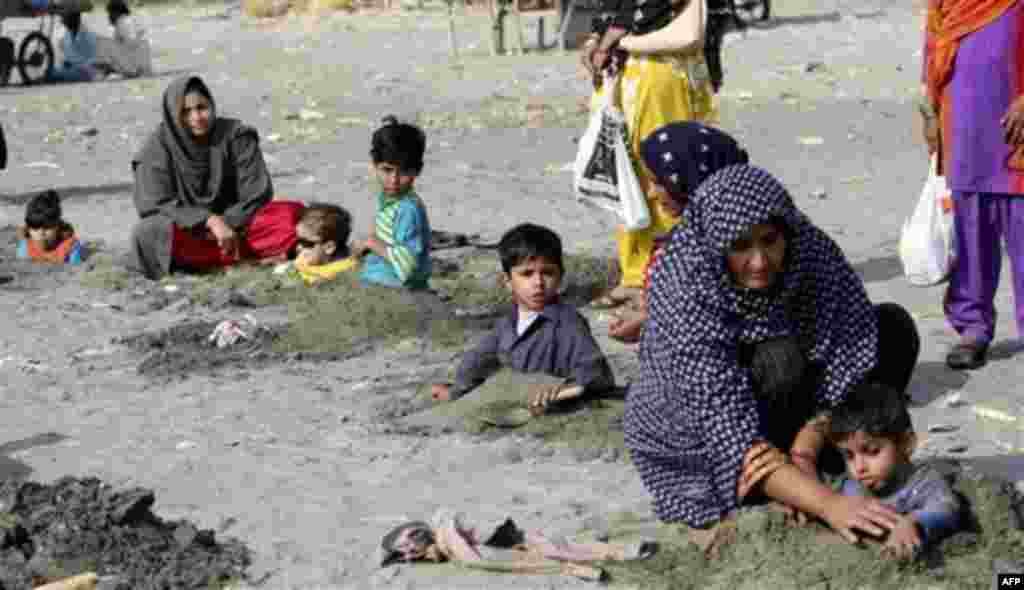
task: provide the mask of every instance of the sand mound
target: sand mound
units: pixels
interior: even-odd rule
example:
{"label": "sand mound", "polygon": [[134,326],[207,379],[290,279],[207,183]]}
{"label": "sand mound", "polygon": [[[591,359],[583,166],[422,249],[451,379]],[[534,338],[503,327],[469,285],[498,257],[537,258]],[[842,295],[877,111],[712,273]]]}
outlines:
{"label": "sand mound", "polygon": [[139,488],[118,491],[94,478],[65,477],[51,485],[28,482],[7,481],[0,485],[0,589],[21,590],[46,581],[90,571],[113,578],[112,588],[122,590],[211,588],[229,581],[242,579],[250,562],[249,550],[236,539],[217,540],[213,530],[200,530],[186,521],[163,521],[150,511],[155,499],[153,492]]}

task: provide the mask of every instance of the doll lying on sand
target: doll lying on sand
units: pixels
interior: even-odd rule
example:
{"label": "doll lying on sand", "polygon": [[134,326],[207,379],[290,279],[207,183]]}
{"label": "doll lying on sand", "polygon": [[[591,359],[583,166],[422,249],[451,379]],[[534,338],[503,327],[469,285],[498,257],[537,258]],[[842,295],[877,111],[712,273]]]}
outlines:
{"label": "doll lying on sand", "polygon": [[627,545],[603,543],[571,543],[563,539],[552,539],[537,531],[523,531],[509,518],[495,526],[475,529],[465,525],[461,514],[442,509],[436,513],[431,523],[416,521],[402,524],[385,535],[382,541],[382,568],[397,562],[429,561],[436,562],[451,561],[470,568],[490,571],[529,574],[559,574],[595,581],[603,579],[605,573],[600,568],[584,564],[597,561],[623,561],[644,559],[654,554],[657,546],[650,541]]}

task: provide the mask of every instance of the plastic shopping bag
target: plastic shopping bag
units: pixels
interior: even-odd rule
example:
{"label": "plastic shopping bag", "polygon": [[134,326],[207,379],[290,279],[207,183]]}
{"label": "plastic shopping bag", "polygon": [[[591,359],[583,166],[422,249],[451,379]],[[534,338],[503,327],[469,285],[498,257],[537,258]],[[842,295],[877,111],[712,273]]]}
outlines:
{"label": "plastic shopping bag", "polygon": [[911,216],[904,223],[899,244],[899,254],[907,280],[915,286],[930,286],[940,284],[948,280],[955,262],[952,198],[944,177],[937,175],[937,160],[933,155],[930,171],[917,205]]}
{"label": "plastic shopping bag", "polygon": [[621,217],[625,229],[632,231],[644,229],[650,225],[650,214],[644,193],[640,185],[628,150],[625,143],[626,129],[624,116],[621,110],[615,105],[614,96],[620,84],[619,78],[604,81],[606,86],[601,98],[601,106],[592,113],[589,124],[579,142],[579,147],[574,167],[574,191],[578,201],[610,211]]}

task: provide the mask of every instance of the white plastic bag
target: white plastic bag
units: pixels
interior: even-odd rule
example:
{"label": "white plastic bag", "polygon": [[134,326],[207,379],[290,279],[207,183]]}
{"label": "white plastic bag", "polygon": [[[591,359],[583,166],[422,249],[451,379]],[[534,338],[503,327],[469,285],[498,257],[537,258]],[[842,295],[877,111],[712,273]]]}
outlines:
{"label": "white plastic bag", "polygon": [[621,81],[617,78],[605,81],[606,87],[602,95],[601,106],[592,113],[588,126],[579,142],[579,147],[574,167],[574,191],[577,199],[584,203],[597,206],[617,214],[621,219],[626,230],[635,231],[647,228],[651,221],[645,194],[640,186],[625,140],[626,132],[624,114],[615,104],[614,97]]}
{"label": "white plastic bag", "polygon": [[899,254],[907,280],[915,286],[931,286],[943,283],[950,277],[955,261],[955,252],[952,203],[952,198],[944,177],[937,175],[937,160],[933,155],[928,178],[923,188],[918,204],[910,217],[904,223],[899,244]]}

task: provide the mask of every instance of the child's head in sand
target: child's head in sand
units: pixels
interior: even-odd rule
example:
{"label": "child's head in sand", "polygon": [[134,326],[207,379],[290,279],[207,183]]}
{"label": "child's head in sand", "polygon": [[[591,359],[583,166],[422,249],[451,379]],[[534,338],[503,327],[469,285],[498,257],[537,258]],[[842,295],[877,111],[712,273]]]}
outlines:
{"label": "child's head in sand", "polygon": [[498,249],[506,285],[510,291],[515,304],[530,311],[540,311],[547,305],[557,301],[564,270],[562,243],[558,235],[550,229],[538,225],[526,223],[517,226],[506,232],[499,242]]}
{"label": "child's head in sand", "polygon": [[343,208],[332,204],[314,203],[304,209],[296,225],[297,242],[296,247],[297,259],[306,265],[315,266],[323,265],[337,259],[347,257],[349,253],[348,242],[352,227],[352,216]]}
{"label": "child's head in sand", "polygon": [[426,146],[426,138],[424,133],[418,126],[400,122],[393,116],[388,116],[383,121],[383,125],[375,131],[372,137],[370,154],[372,159],[374,173],[380,184],[381,190],[387,197],[398,197],[412,190],[415,180],[422,171],[424,164],[423,160]]}
{"label": "child's head in sand", "polygon": [[864,384],[853,391],[847,400],[833,411],[826,427],[826,438],[838,448],[845,459],[849,476],[860,482],[865,488],[876,492],[884,489],[903,468],[908,465],[917,441],[903,397],[898,391],[881,384]]}
{"label": "child's head in sand", "polygon": [[25,218],[26,238],[36,243],[45,250],[54,250],[66,236],[67,226],[62,217],[62,212],[59,194],[54,190],[47,190],[33,197],[27,205]]}

